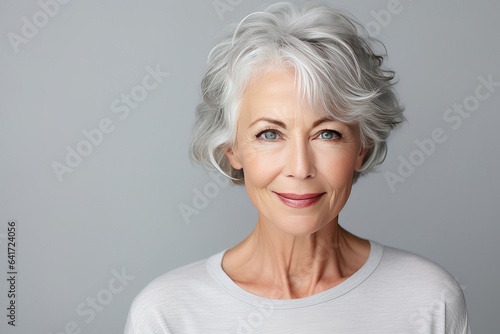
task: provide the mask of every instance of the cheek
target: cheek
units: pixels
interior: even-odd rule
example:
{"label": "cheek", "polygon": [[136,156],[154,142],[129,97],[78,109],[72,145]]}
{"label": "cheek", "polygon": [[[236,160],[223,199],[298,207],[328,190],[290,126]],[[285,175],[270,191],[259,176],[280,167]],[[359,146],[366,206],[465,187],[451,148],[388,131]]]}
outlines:
{"label": "cheek", "polygon": [[248,186],[256,188],[263,188],[273,181],[277,177],[280,172],[280,167],[275,150],[269,149],[261,148],[257,150],[251,149],[245,150],[241,157],[245,178],[245,182]]}
{"label": "cheek", "polygon": [[318,174],[320,174],[329,181],[328,183],[337,188],[347,184],[348,185],[352,182],[352,178],[356,167],[356,157],[349,151],[339,151],[335,152],[323,152],[317,156],[317,168]]}

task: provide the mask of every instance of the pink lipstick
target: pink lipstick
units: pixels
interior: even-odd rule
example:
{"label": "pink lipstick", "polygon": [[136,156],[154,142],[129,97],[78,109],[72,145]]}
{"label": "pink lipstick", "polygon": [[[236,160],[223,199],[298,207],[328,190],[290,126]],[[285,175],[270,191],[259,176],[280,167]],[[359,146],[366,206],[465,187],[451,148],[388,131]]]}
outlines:
{"label": "pink lipstick", "polygon": [[275,192],[279,199],[286,205],[293,208],[303,208],[308,207],[314,204],[321,198],[324,193],[315,193],[303,194],[283,193],[279,193]]}

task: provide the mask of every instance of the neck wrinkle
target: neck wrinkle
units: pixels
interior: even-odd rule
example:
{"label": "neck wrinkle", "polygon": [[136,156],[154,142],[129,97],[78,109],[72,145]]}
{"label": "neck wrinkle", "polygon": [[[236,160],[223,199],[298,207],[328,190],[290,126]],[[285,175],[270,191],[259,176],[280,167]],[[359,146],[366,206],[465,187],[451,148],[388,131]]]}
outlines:
{"label": "neck wrinkle", "polygon": [[[362,266],[368,255],[359,251],[359,243],[354,236],[338,225],[337,218],[322,229],[308,236],[299,237],[287,235],[282,235],[278,238],[265,229],[261,224],[257,224],[255,229],[235,250],[239,265],[232,278],[237,283],[250,292],[265,296],[272,292],[274,299],[278,295],[279,299],[290,299],[306,297],[325,290],[339,284],[351,275]],[[261,286],[267,287],[262,290]]]}

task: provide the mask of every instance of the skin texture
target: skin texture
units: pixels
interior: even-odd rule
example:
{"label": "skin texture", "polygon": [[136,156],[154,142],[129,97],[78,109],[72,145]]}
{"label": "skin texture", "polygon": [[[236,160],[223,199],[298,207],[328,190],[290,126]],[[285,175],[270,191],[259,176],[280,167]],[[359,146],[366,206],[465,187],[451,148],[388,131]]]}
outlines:
{"label": "skin texture", "polygon": [[[226,154],[234,169],[243,168],[247,193],[259,212],[256,228],[246,239],[225,254],[222,265],[224,270],[234,282],[247,291],[263,297],[279,299],[303,298],[320,292],[339,284],[359,269],[367,260],[370,248],[369,242],[351,234],[338,225],[338,216],[350,194],[354,170],[361,168],[366,151],[362,147],[357,126],[344,124],[324,117],[310,108],[307,103],[301,103],[295,87],[294,71],[283,69],[272,69],[264,72],[249,83],[242,95],[235,145],[227,150]],[[305,203],[288,205],[278,194],[319,194],[318,200]]]}

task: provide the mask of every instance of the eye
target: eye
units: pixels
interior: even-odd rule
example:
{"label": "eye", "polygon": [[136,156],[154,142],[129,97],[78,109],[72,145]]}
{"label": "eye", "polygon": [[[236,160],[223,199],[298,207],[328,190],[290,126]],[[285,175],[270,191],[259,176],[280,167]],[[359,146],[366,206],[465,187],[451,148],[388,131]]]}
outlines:
{"label": "eye", "polygon": [[264,130],[266,131],[262,131],[255,137],[266,140],[273,141],[279,138],[279,136],[277,132],[273,130]]}
{"label": "eye", "polygon": [[338,132],[334,130],[325,130],[320,133],[319,138],[325,140],[333,140],[339,138],[341,138],[341,134]]}

